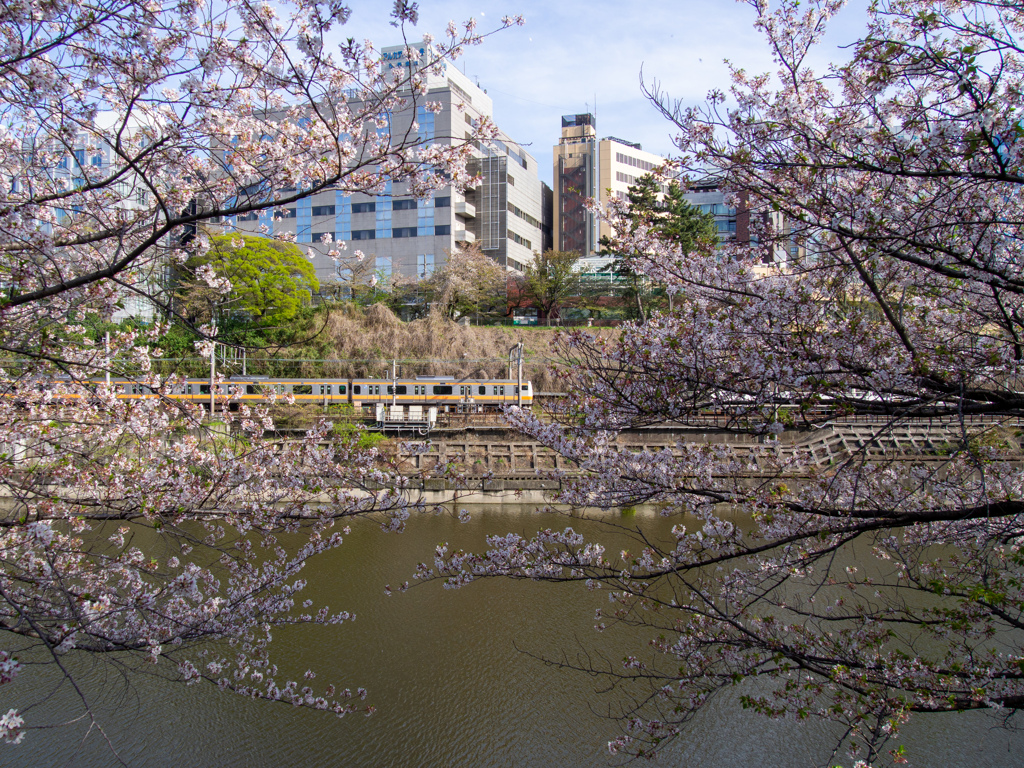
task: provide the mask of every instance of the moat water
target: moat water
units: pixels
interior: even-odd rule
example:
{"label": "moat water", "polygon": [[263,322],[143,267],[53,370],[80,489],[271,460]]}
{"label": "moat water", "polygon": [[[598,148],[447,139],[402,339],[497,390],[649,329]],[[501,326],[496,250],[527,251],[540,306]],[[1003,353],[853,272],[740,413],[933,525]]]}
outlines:
{"label": "moat water", "polygon": [[[600,522],[537,514],[522,506],[476,510],[470,523],[461,524],[449,516],[413,518],[404,534],[385,534],[372,521],[356,521],[341,548],[318,560],[303,575],[309,581],[308,596],[335,609],[355,612],[357,620],[339,627],[289,628],[275,633],[274,650],[279,664],[297,674],[313,668],[317,686],[367,687],[376,714],[339,719],[332,715],[248,700],[204,685],[188,687],[135,675],[126,680],[109,661],[67,657],[94,706],[109,742],[85,723],[29,733],[21,746],[0,745],[0,765],[101,767],[123,763],[140,768],[330,766],[378,768],[411,766],[536,767],[578,768],[619,764],[605,749],[620,727],[610,715],[628,703],[628,691],[608,691],[604,681],[549,662],[616,664],[627,654],[643,655],[648,637],[634,629],[612,627],[600,634],[593,629],[595,609],[607,605],[607,594],[571,584],[483,581],[455,591],[433,582],[387,597],[383,586],[410,580],[418,561],[431,561],[435,544],[446,541],[454,548],[484,549],[486,535],[566,527],[609,542],[612,552],[624,541]],[[767,720],[744,711],[732,695],[714,699],[676,742],[666,748],[654,765],[735,768],[828,765],[837,732],[825,724]],[[1024,736],[998,728],[990,716],[973,714],[920,718],[905,731],[912,765],[993,767],[1024,764]],[[23,696],[46,691],[51,670],[28,670],[16,683],[0,687],[0,708],[18,707]],[[50,703],[25,713],[31,724],[54,722],[72,701],[64,689]],[[609,518],[630,527],[642,524],[650,535],[667,537],[672,522],[642,513],[635,518]],[[850,762],[841,755],[830,764]]]}

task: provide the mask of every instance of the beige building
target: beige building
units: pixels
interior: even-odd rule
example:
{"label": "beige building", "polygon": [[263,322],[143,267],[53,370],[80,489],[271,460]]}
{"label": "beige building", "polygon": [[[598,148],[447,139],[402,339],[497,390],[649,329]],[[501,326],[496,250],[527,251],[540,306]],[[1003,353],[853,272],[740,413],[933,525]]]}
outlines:
{"label": "beige building", "polygon": [[614,137],[597,138],[596,121],[592,113],[563,116],[560,140],[553,153],[554,204],[553,217],[554,248],[564,251],[578,251],[584,258],[600,251],[600,238],[611,234],[611,227],[586,208],[588,198],[599,201],[603,208],[611,198],[625,199],[628,189],[644,175],[652,172],[664,162],[664,158],[642,150],[642,145]]}

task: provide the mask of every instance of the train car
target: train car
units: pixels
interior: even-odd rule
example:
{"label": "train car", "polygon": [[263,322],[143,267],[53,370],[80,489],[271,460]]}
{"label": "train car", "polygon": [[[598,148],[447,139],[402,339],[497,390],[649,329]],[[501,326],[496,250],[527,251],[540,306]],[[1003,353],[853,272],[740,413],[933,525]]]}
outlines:
{"label": "train car", "polygon": [[248,377],[249,378],[234,377],[226,381],[227,387],[244,386],[245,390],[238,395],[240,401],[263,401],[271,391],[276,392],[277,396],[291,395],[297,405],[310,403],[323,405],[346,404],[350,401],[350,382],[345,379],[288,379]]}
{"label": "train car", "polygon": [[[217,398],[231,396],[234,402],[262,403],[273,397],[291,395],[297,403],[336,404],[349,402],[349,384],[347,380],[335,379],[283,379],[264,377],[232,377],[217,385]],[[168,398],[207,403],[210,396],[209,379],[188,379],[166,390]],[[125,388],[119,397],[133,397],[139,389],[147,389],[131,382],[114,382]]]}
{"label": "train car", "polygon": [[[436,376],[411,379],[352,379],[351,384],[351,401],[356,408],[377,403],[404,405],[422,404],[469,411],[518,404],[520,395],[517,381],[506,379],[496,380],[460,379]],[[527,406],[533,402],[533,392],[530,382],[522,382],[522,403]]]}
{"label": "train car", "polygon": [[[272,397],[291,396],[295,402],[323,405],[350,403],[357,408],[372,407],[376,404],[437,406],[442,409],[472,412],[520,403],[528,407],[534,401],[531,382],[523,381],[521,394],[517,382],[509,379],[480,380],[436,376],[411,379],[325,379],[246,377],[227,378],[217,386],[216,395],[218,399],[230,396],[233,402],[265,402]],[[181,381],[164,389],[165,397],[207,405],[210,397],[209,379],[193,379]],[[152,397],[157,394],[147,386],[131,380],[119,379],[110,383],[118,389],[118,398],[129,399]]]}

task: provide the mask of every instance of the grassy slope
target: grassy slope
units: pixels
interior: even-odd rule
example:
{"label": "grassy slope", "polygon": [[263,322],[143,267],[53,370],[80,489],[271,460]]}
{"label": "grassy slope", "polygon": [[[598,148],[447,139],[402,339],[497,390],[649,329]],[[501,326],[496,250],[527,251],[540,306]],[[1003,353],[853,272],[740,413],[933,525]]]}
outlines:
{"label": "grassy slope", "polygon": [[481,377],[503,377],[507,375],[507,357],[511,347],[522,340],[525,354],[524,378],[531,380],[536,389],[543,391],[556,388],[550,342],[556,332],[552,329],[499,326],[462,326],[435,315],[407,323],[401,321],[385,306],[377,304],[365,309],[352,305],[342,305],[314,318],[316,337],[306,348],[317,353],[297,355],[294,350],[282,350],[281,356],[310,357],[341,361],[327,363],[320,372],[314,364],[304,363],[300,375],[351,376],[382,376],[393,358],[403,361],[431,361],[419,363],[407,362],[402,366],[402,375],[409,376],[430,374]]}

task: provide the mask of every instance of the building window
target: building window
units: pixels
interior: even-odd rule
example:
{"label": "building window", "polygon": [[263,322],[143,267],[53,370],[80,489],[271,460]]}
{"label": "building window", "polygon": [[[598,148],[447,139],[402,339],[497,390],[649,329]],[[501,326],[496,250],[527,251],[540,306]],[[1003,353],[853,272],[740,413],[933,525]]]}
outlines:
{"label": "building window", "polygon": [[417,254],[417,274],[422,278],[430,277],[434,270],[434,254]]}
{"label": "building window", "polygon": [[296,218],[297,214],[297,209],[292,208],[291,209],[287,209],[278,212],[277,217],[279,219],[285,219]]}
{"label": "building window", "polygon": [[508,206],[508,211],[512,213],[530,224],[530,225],[539,229],[541,228],[541,222],[534,217],[526,213],[509,201]]}
{"label": "building window", "polygon": [[335,205],[328,205],[326,206],[316,206],[312,207],[312,216],[320,216],[335,215]]}
{"label": "building window", "polygon": [[417,227],[397,227],[392,229],[392,236],[395,238],[408,238],[417,236]]}
{"label": "building window", "polygon": [[450,207],[451,199],[449,196],[444,197],[438,197],[434,199],[434,208]]}
{"label": "building window", "polygon": [[353,230],[351,240],[374,240],[376,235],[375,230],[369,229],[367,230]]}
{"label": "building window", "polygon": [[392,201],[392,210],[415,210],[417,207],[417,201],[414,199],[398,199]]}
{"label": "building window", "polygon": [[364,202],[362,203],[353,203],[351,207],[352,213],[368,213],[375,212],[376,208],[376,204],[373,202]]}
{"label": "building window", "polygon": [[258,220],[259,216],[258,212],[253,211],[253,212],[246,213],[238,216],[238,221],[254,221]]}
{"label": "building window", "polygon": [[532,249],[532,243],[528,240],[515,233],[511,230],[508,230],[507,233],[508,239],[512,240],[528,249]]}
{"label": "building window", "polygon": [[434,232],[435,236],[447,235],[451,235],[451,229],[450,225],[436,225],[434,228]]}
{"label": "building window", "polygon": [[509,174],[508,173],[506,177],[507,179],[507,183],[511,186],[515,186],[515,182],[513,177]]}

